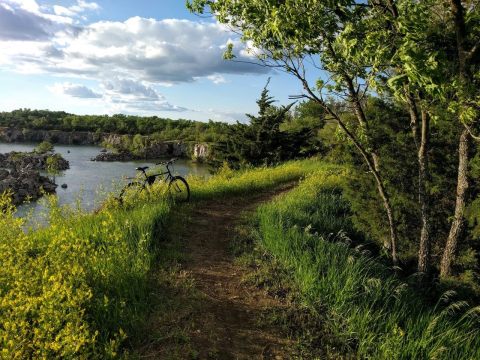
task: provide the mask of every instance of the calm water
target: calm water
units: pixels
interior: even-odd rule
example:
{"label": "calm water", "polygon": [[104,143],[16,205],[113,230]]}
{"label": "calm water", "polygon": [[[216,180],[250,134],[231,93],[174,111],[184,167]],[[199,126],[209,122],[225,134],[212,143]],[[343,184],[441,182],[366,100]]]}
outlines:
{"label": "calm water", "polygon": [[[98,154],[102,148],[95,146],[56,145],[54,149],[70,162],[70,168],[56,177],[58,201],[60,205],[68,204],[73,205],[79,200],[83,209],[91,210],[97,207],[105,197],[107,192],[116,191],[127,182],[126,177],[135,177],[135,166],[154,166],[154,161],[114,162],[94,162],[89,160]],[[174,173],[184,176],[190,174],[208,176],[208,168],[204,165],[194,163],[188,160],[178,160],[174,167]],[[31,151],[37,144],[14,144],[0,143],[0,153],[15,151]],[[42,201],[34,203],[22,205],[18,209],[19,215],[23,215],[32,210],[37,212],[43,209]],[[61,184],[67,184],[67,189],[60,188]]]}

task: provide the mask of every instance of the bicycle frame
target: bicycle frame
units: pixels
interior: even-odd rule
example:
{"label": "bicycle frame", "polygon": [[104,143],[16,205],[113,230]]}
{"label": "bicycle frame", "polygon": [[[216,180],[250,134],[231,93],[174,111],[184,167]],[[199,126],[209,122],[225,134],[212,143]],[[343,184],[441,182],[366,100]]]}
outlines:
{"label": "bicycle frame", "polygon": [[169,167],[172,165],[170,164],[165,164],[167,171],[160,173],[149,175],[147,175],[147,173],[144,168],[140,171],[143,173],[144,177],[144,186],[149,185],[151,185],[151,183],[149,183],[148,179],[152,177],[154,178],[154,182],[158,177],[162,177],[165,176],[164,179],[165,180],[168,182],[169,180],[173,179],[173,176]]}

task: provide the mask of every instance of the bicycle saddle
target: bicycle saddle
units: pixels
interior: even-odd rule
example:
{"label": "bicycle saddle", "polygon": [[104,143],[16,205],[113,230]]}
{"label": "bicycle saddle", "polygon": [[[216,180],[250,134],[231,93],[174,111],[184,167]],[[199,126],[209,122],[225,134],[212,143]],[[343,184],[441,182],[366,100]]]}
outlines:
{"label": "bicycle saddle", "polygon": [[144,171],[150,168],[147,166],[144,167],[137,167],[136,170],[139,171]]}

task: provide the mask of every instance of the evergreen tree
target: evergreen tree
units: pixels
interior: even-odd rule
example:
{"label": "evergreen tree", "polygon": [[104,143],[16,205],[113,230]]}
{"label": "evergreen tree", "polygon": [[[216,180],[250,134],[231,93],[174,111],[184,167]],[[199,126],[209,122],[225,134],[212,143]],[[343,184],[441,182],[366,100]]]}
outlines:
{"label": "evergreen tree", "polygon": [[281,125],[287,122],[290,116],[290,110],[293,104],[278,107],[274,105],[275,99],[269,94],[268,81],[256,103],[259,107],[258,116],[246,114],[250,121],[248,125],[239,123],[230,127],[226,141],[219,143],[216,150],[217,165],[225,161],[235,168],[245,165],[270,165],[294,158],[305,156],[316,150],[310,144],[313,134],[310,128],[303,128],[290,131],[282,131]]}

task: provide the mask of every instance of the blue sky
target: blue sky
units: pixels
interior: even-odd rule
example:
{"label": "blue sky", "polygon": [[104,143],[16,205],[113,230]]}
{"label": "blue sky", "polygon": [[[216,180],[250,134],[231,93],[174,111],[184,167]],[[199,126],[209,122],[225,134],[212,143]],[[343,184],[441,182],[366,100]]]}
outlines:
{"label": "blue sky", "polygon": [[243,121],[246,113],[256,113],[256,101],[269,76],[271,92],[281,104],[289,103],[288,96],[301,91],[298,81],[285,74],[273,73],[262,67],[222,60],[222,54],[228,43],[233,42],[238,59],[253,60],[247,45],[240,42],[238,37],[212,19],[204,19],[186,11],[183,0],[148,1],[144,0],[107,0],[94,2],[86,0],[52,1],[44,0],[0,0],[0,111],[9,111],[20,107],[59,110],[80,114],[105,114],[122,113],[202,120]]}

